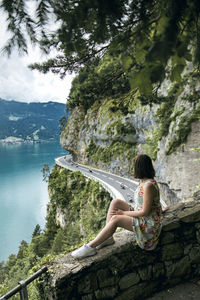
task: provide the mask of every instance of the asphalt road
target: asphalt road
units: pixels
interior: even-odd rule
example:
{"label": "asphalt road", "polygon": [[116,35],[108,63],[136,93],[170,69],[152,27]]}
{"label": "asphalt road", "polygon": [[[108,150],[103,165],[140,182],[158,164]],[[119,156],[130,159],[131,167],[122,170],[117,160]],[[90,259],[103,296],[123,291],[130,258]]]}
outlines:
{"label": "asphalt road", "polygon": [[110,173],[94,168],[79,164],[72,161],[70,156],[63,156],[55,159],[56,163],[57,164],[67,169],[69,169],[73,171],[78,171],[82,172],[85,176],[98,181],[110,190],[112,190],[113,197],[118,198],[125,200],[128,204],[132,203],[133,199],[134,192],[137,186],[137,181],[131,180],[127,178],[121,177],[117,175]]}

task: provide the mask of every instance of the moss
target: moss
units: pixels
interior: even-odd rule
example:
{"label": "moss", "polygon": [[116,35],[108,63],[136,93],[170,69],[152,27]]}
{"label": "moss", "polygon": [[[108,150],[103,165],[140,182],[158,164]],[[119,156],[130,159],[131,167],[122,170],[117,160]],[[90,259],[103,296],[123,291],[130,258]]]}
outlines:
{"label": "moss", "polygon": [[99,109],[102,104],[103,103],[99,100],[95,101],[94,103],[89,110],[91,113],[95,113],[98,112]]}
{"label": "moss", "polygon": [[[116,120],[116,118],[118,118],[122,117],[123,114],[122,113],[119,109],[115,110],[116,102],[120,101],[119,100],[118,98],[115,102],[113,99],[107,99],[103,101],[100,108],[99,113],[101,116],[101,123],[102,127],[105,123],[109,122],[109,124],[112,120]],[[113,111],[114,110],[116,111]]]}
{"label": "moss", "polygon": [[141,106],[140,100],[139,99],[140,95],[138,89],[136,93],[132,93],[134,92],[132,90],[131,93],[129,95],[124,101],[127,102],[128,107],[128,111],[131,113],[134,113],[139,106]]}
{"label": "moss", "polygon": [[135,148],[133,145],[123,142],[119,141],[113,142],[110,146],[106,147],[104,147],[96,146],[93,141],[91,141],[86,151],[88,158],[94,162],[96,162],[101,161],[105,163],[109,163],[112,159],[118,158],[117,157],[122,159],[124,155],[128,158],[132,159],[131,158],[135,157],[136,153]]}
{"label": "moss", "polygon": [[193,121],[194,122],[200,120],[200,103],[194,111],[193,109],[191,116],[190,114],[181,116],[179,119],[178,127],[176,131],[175,132],[176,135],[175,138],[171,140],[166,153],[168,155],[174,152],[177,148],[179,146],[184,143],[187,139],[188,136],[191,131]]}
{"label": "moss", "polygon": [[116,127],[117,131],[117,133],[121,135],[136,134],[136,131],[133,125],[129,124],[126,126],[124,124],[120,123],[118,123]]}
{"label": "moss", "polygon": [[134,162],[133,164],[134,159],[138,153],[137,152],[135,147],[133,147],[127,151],[125,155],[126,155],[126,158],[130,161],[129,168],[129,174],[133,174],[134,170]]}
{"label": "moss", "polygon": [[128,94],[122,97],[113,99],[112,98],[108,99],[106,99],[100,103],[97,100],[94,104],[94,109],[92,106],[91,111],[93,112],[97,112],[99,107],[99,113],[101,116],[101,123],[102,127],[107,122],[111,123],[113,121],[114,123],[116,119],[119,119],[131,112],[135,111],[136,108],[139,104],[139,100],[133,97],[132,93],[128,93]]}
{"label": "moss", "polygon": [[[179,128],[174,130],[175,136],[170,142],[167,150],[166,151],[166,155],[173,153],[177,148],[179,146],[187,140],[188,135],[191,131],[191,124],[199,119],[200,111],[199,106],[195,104],[199,102],[199,94],[195,89],[196,83],[195,81],[191,83],[191,75],[187,74],[179,85],[175,85],[170,92],[165,102],[162,103],[157,111],[155,116],[157,119],[159,126],[157,130],[156,129],[152,138],[147,137],[146,144],[144,148],[148,152],[152,151],[152,155],[155,159],[158,149],[158,141],[163,137],[168,135],[170,126],[173,122]],[[192,112],[187,111],[185,107],[181,107],[175,111],[174,108],[176,102],[181,93],[183,92],[186,84],[188,84],[189,79],[191,90],[190,96],[185,96],[185,100],[192,102],[193,108]],[[184,100],[184,97],[181,98]]]}
{"label": "moss", "polygon": [[118,123],[118,121],[111,123],[107,126],[106,130],[106,134],[109,135],[113,135],[115,130],[115,128]]}
{"label": "moss", "polygon": [[122,123],[121,119],[117,119],[119,120],[112,122],[108,125],[106,129],[106,133],[107,135],[111,135],[115,134],[117,136],[124,136],[130,134],[136,134],[136,131],[133,125],[131,124],[126,124],[126,125]]}
{"label": "moss", "polygon": [[153,128],[149,128],[147,137],[146,138],[146,143],[142,146],[143,152],[150,156],[154,161],[156,159],[158,150],[159,150],[158,143],[161,137],[160,132],[158,127],[151,127]]}
{"label": "moss", "polygon": [[173,112],[175,103],[175,98],[171,97],[167,100],[168,101],[162,103],[156,113],[155,116],[158,120],[159,124],[159,136],[161,140],[161,137],[166,136],[168,133],[169,127],[171,122],[171,118],[170,117]]}
{"label": "moss", "polygon": [[98,148],[93,141],[94,140],[91,140],[86,150],[86,153],[88,157],[90,157],[95,153]]}

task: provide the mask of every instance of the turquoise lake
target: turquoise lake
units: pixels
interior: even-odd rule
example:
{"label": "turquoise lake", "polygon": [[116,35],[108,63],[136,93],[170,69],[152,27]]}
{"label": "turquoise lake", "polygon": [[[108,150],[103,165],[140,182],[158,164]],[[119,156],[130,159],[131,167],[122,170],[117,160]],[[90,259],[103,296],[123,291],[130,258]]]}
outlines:
{"label": "turquoise lake", "polygon": [[46,208],[49,198],[48,199],[47,183],[43,182],[42,169],[44,164],[49,164],[51,169],[55,164],[54,159],[67,153],[58,143],[25,144],[15,145],[0,145],[0,261],[7,259],[10,254],[16,254],[20,243],[23,240],[30,242],[34,228],[38,223],[43,229],[45,224]]}

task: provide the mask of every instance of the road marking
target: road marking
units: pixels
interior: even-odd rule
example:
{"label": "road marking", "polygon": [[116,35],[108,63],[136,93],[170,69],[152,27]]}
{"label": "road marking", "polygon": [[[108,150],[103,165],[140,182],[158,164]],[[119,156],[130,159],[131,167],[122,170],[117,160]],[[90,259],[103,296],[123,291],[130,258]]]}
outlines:
{"label": "road marking", "polygon": [[109,179],[114,180],[113,178],[109,177],[108,176]]}
{"label": "road marking", "polygon": [[120,181],[116,180],[116,182],[121,183]]}
{"label": "road marking", "polygon": [[134,190],[130,188],[131,191],[134,192],[136,192]]}

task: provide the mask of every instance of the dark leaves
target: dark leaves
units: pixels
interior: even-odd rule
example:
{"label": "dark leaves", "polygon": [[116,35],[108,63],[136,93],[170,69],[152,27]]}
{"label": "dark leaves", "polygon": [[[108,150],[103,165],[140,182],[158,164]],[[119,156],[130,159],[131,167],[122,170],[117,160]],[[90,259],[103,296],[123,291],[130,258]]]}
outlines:
{"label": "dark leaves", "polygon": [[[176,81],[180,80],[186,61],[191,61],[193,56],[193,60],[198,66],[200,59],[200,33],[200,8],[199,1],[181,0],[158,1],[152,0],[108,0],[89,0],[85,1],[77,0],[49,0],[37,1],[35,11],[30,13],[27,9],[26,0],[19,0],[7,1],[3,0],[1,6],[8,16],[8,29],[14,34],[3,49],[9,54],[13,47],[17,47],[23,52],[27,52],[27,36],[34,43],[38,43],[42,50],[48,54],[53,48],[60,52],[60,56],[50,60],[43,64],[35,64],[32,68],[37,68],[43,72],[52,71],[64,76],[66,72],[74,72],[92,62],[94,58],[102,58],[106,51],[113,57],[121,57],[124,72],[129,79],[131,87],[139,90],[141,95],[148,95],[156,85],[159,85],[168,73],[171,80]],[[49,19],[57,21],[54,31],[48,29]],[[171,70],[169,67],[172,60]]]}

